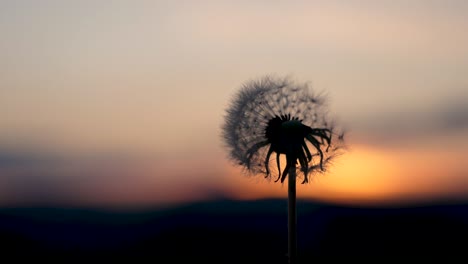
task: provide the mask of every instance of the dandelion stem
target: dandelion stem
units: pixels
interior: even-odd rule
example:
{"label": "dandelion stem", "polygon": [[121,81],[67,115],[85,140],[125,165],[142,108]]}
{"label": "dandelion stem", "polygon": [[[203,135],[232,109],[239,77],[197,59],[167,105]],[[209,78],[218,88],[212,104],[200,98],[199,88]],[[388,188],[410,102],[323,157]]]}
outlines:
{"label": "dandelion stem", "polygon": [[297,234],[296,227],[296,166],[294,161],[291,167],[290,165],[288,176],[288,250],[289,264],[297,264],[297,243],[296,232]]}

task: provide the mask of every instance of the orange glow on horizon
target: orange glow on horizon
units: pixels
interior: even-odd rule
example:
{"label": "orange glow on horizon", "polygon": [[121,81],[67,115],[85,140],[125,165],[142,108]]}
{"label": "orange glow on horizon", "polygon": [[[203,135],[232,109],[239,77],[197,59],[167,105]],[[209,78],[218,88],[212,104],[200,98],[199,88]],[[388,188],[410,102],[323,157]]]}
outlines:
{"label": "orange glow on horizon", "polygon": [[[366,146],[353,146],[353,150],[338,158],[335,164],[323,175],[316,175],[308,185],[297,184],[297,198],[313,199],[346,204],[388,203],[402,201],[410,201],[422,198],[428,199],[432,196],[437,196],[448,192],[457,187],[438,184],[440,180],[440,168],[429,173],[426,164],[427,156],[417,152],[408,153],[401,150],[397,153],[387,150],[383,150]],[[234,199],[287,198],[287,180],[283,184],[266,181],[262,176],[248,177],[244,176],[238,167],[230,171],[230,193]]]}

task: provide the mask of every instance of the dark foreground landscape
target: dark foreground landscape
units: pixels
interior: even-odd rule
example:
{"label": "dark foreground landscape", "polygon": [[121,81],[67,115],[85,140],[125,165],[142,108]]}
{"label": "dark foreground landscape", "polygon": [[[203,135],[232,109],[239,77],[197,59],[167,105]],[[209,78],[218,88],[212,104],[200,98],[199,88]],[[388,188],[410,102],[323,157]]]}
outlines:
{"label": "dark foreground landscape", "polygon": [[[0,241],[2,260],[8,259],[13,261],[1,263],[18,263],[23,260],[32,260],[38,263],[113,263],[118,262],[138,263],[287,263],[287,200],[238,201],[220,200],[186,205],[175,208],[150,211],[116,212],[100,210],[49,208],[24,208],[0,209]],[[388,259],[404,263],[411,258],[416,263],[438,259],[443,263],[468,263],[468,203],[442,203],[426,205],[384,208],[370,207],[346,207],[302,201],[298,203],[298,240],[300,263],[330,263],[334,259],[350,262],[368,260],[376,264]]]}

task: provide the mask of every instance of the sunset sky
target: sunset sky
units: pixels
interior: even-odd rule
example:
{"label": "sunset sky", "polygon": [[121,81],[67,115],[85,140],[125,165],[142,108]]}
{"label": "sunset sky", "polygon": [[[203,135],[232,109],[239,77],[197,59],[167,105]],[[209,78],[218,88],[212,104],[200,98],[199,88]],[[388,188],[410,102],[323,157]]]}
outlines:
{"label": "sunset sky", "polygon": [[311,89],[328,93],[330,111],[348,130],[347,144],[349,149],[326,174],[315,177],[310,184],[298,188],[297,197],[350,204],[409,202],[468,198],[468,2],[463,0],[363,1],[101,1],[3,0],[0,6],[0,207],[31,206],[77,206],[120,207],[159,206],[216,198],[251,199],[287,196],[287,186],[266,181],[261,177],[248,177],[228,159],[221,136],[221,127],[226,109],[243,82],[268,74],[289,75],[301,82],[310,82]]}

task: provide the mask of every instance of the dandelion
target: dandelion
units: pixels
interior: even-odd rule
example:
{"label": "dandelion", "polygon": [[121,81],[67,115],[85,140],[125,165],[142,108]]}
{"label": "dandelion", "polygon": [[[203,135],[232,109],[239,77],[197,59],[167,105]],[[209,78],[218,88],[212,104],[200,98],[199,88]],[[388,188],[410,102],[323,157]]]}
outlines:
{"label": "dandelion", "polygon": [[329,117],[326,107],[326,98],[322,95],[314,93],[310,90],[307,83],[297,83],[288,78],[279,78],[271,76],[266,76],[259,79],[246,82],[235,96],[226,112],[225,121],[222,127],[222,134],[226,145],[229,150],[229,158],[243,168],[249,175],[262,175],[266,178],[283,183],[288,176],[288,232],[289,240],[288,247],[290,263],[295,263],[296,253],[296,178],[302,178],[301,184],[308,183],[311,176],[325,172],[335,157],[342,153],[344,145],[344,133],[338,130],[333,120]]}

